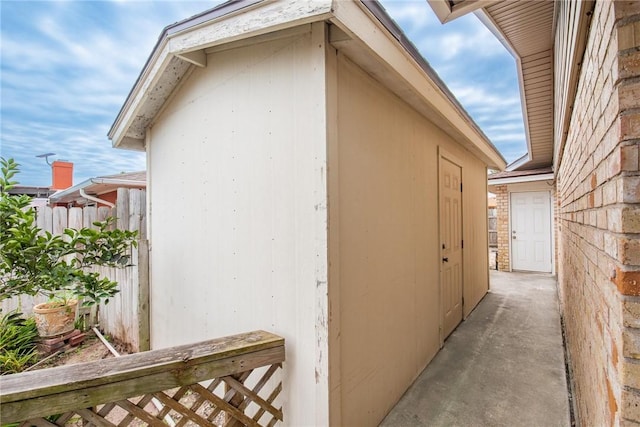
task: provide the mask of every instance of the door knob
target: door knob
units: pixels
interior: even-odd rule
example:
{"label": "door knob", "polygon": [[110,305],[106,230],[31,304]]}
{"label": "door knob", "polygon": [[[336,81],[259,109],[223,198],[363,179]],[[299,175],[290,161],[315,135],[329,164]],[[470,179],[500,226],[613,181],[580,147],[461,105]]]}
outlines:
{"label": "door knob", "polygon": [[443,257],[442,260],[444,262],[448,262],[448,257]]}

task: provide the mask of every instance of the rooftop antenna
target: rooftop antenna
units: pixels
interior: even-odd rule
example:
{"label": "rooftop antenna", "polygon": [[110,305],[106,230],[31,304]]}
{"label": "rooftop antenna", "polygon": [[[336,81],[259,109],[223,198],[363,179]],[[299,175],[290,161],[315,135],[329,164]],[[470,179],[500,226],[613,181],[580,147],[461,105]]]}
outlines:
{"label": "rooftop antenna", "polygon": [[48,157],[51,156],[55,155],[57,153],[53,153],[49,152],[51,153],[46,153],[38,155],[35,156],[38,158],[44,158],[46,162],[49,166],[52,166],[52,164],[53,163],[49,162]]}

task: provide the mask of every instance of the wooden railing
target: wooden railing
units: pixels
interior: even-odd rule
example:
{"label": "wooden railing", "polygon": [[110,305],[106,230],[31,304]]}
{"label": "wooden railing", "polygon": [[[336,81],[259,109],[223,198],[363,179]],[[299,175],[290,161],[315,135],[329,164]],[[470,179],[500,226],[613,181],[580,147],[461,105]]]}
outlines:
{"label": "wooden railing", "polygon": [[22,422],[22,425],[50,426],[70,424],[77,425],[89,424],[98,426],[181,425],[271,426],[284,419],[278,397],[283,387],[280,378],[282,363],[285,358],[284,339],[268,332],[256,331],[199,343],[140,353],[99,361],[58,367],[0,377],[0,424]]}

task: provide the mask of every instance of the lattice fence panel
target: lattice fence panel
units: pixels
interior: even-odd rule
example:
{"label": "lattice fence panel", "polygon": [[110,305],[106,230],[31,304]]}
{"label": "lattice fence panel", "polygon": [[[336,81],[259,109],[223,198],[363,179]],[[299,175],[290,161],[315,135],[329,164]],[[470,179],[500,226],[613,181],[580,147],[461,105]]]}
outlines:
{"label": "lattice fence panel", "polygon": [[283,419],[282,407],[278,403],[278,397],[282,390],[282,383],[277,374],[282,367],[281,362],[271,365],[244,372],[238,375],[215,378],[204,383],[197,383],[181,387],[99,405],[93,408],[78,409],[59,415],[42,418],[35,418],[22,422],[19,426],[85,426],[89,425],[102,426],[172,426],[176,427],[189,426],[217,426],[221,427],[252,426],[273,426]]}

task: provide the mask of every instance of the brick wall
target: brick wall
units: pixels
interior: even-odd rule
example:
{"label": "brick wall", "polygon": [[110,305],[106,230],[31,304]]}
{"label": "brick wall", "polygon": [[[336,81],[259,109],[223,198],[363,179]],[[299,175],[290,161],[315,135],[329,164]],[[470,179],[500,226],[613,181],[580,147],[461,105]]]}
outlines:
{"label": "brick wall", "polygon": [[498,250],[497,254],[498,266],[498,270],[503,271],[510,271],[509,246],[509,196],[507,188],[507,185],[498,185],[491,191],[496,195],[497,217],[497,232]]}
{"label": "brick wall", "polygon": [[640,425],[640,395],[640,274],[640,178],[638,156],[640,136],[640,1],[599,1],[595,6],[567,139],[557,177],[558,213],[558,282],[576,393],[577,410],[580,421],[587,426],[623,425]]}

